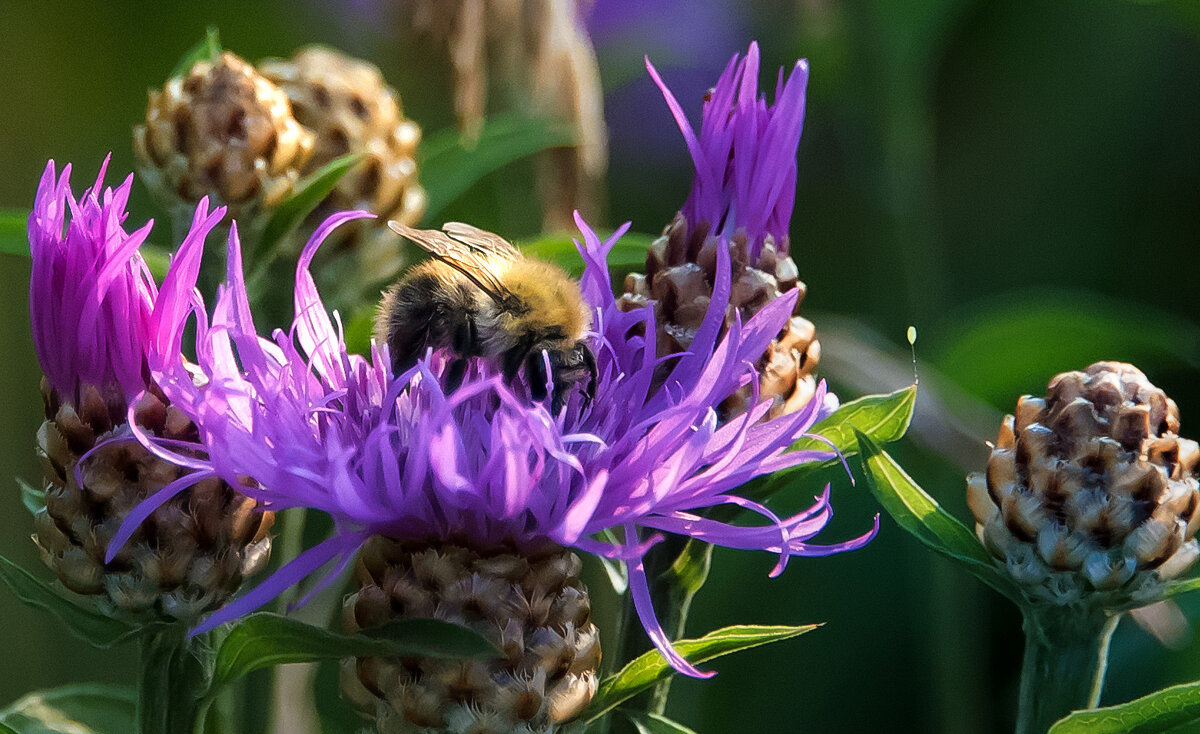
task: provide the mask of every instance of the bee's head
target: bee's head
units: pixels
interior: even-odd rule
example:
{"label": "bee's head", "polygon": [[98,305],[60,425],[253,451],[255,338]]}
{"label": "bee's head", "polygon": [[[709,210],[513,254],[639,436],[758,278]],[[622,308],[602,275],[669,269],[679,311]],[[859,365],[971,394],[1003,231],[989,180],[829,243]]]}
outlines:
{"label": "bee's head", "polygon": [[544,400],[550,390],[553,394],[552,411],[557,414],[565,404],[573,385],[583,384],[584,407],[594,398],[597,381],[597,370],[595,358],[585,340],[579,339],[565,348],[553,349],[534,349],[528,355],[525,362],[531,397],[539,401]]}

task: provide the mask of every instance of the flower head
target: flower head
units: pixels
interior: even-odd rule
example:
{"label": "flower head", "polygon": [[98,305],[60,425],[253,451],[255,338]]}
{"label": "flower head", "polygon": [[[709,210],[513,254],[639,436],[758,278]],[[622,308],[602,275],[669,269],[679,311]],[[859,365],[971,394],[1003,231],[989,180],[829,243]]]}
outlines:
{"label": "flower head", "polygon": [[[779,70],[775,103],[770,106],[758,92],[759,55],[757,45],[752,43],[744,59],[734,54],[715,87],[706,95],[699,134],[691,127],[681,107],[648,59],[647,67],[679,125],[696,169],[693,186],[686,204],[648,250],[644,272],[627,274],[621,304],[626,308],[654,308],[659,352],[691,351],[691,340],[706,317],[717,279],[717,251],[728,250],[733,262],[727,327],[736,313],[746,322],[762,308],[787,293],[793,302],[792,314],[755,363],[759,376],[757,393],[746,386],[722,405],[725,417],[742,414],[765,396],[772,401],[771,417],[799,410],[813,399],[817,391],[815,372],[821,355],[814,324],[801,315],[801,302],[807,290],[789,253],[788,231],[796,183],[796,151],[802,129],[808,66],[801,60],[787,79]],[[836,395],[823,394],[826,409],[837,407]]]}
{"label": "flower head", "polygon": [[[230,480],[250,476],[260,485],[244,490],[274,509],[303,506],[329,513],[339,528],[333,537],[296,558],[265,583],[207,620],[208,628],[253,609],[336,557],[344,564],[365,539],[376,534],[413,543],[465,542],[476,548],[505,547],[528,553],[563,546],[625,561],[637,610],[655,644],[680,671],[701,674],[674,651],[654,616],[640,558],[667,531],[730,547],[767,550],[779,555],[778,573],[790,555],[819,555],[862,546],[874,533],[834,546],[809,544],[831,514],[827,492],[809,511],[784,519],[734,492],[753,477],[833,454],[825,451],[786,451],[816,420],[819,398],[795,414],[760,422],[770,406],[765,402],[721,426],[716,407],[730,394],[756,378],[751,366],[790,315],[794,295],[781,297],[743,324],[738,320],[720,336],[731,285],[728,253],[718,252],[718,281],[710,311],[688,354],[656,354],[652,310],[621,312],[613,295],[605,259],[623,229],[603,243],[582,220],[583,293],[598,326],[593,345],[599,372],[594,401],[588,407],[577,393],[556,416],[544,404],[531,403],[525,383],[507,384],[489,363],[474,364],[458,391],[446,395],[439,382],[443,356],[433,353],[403,375],[389,375],[386,355],[376,346],[368,358],[347,353],[339,324],[326,313],[308,269],[316,250],[334,226],[367,213],[347,212],[327,220],[304,249],[297,271],[294,321],[289,332],[261,338],[254,329],[243,283],[236,227],[230,234],[228,283],[221,289],[210,322],[201,305],[195,304],[197,365],[185,365],[178,358],[150,362],[156,380],[175,405],[195,421],[208,452],[207,461],[176,457]],[[724,503],[746,508],[767,518],[765,525],[742,527],[703,518],[701,511]],[[177,354],[186,314],[179,314],[164,355]],[[164,294],[190,291],[193,283],[183,278],[164,283]],[[153,505],[151,501],[134,513],[122,531],[128,532]],[[171,449],[146,438],[159,454],[171,455]]]}
{"label": "flower head", "polygon": [[75,400],[81,383],[103,388],[117,387],[128,399],[142,390],[146,383],[146,355],[150,342],[151,314],[157,289],[137,249],[151,230],[152,221],[129,235],[124,229],[125,208],[132,182],[132,175],[115,190],[103,187],[107,158],[94,184],[78,201],[70,189],[70,164],[57,177],[54,161],[49,162],[40,182],[28,226],[32,262],[30,309],[35,350],[50,385],[70,402]]}
{"label": "flower head", "polygon": [[[28,226],[33,264],[30,291],[30,310],[35,347],[46,376],[43,386],[45,420],[36,435],[44,475],[45,505],[34,514],[34,538],[45,562],[68,590],[92,597],[105,613],[148,615],[191,620],[229,600],[244,578],[267,564],[271,515],[208,472],[191,471],[192,463],[179,464],[152,456],[134,437],[138,432],[173,446],[181,455],[196,449],[196,427],[169,404],[151,382],[150,364],[180,362],[178,353],[169,359],[161,350],[178,342],[163,338],[162,326],[175,324],[193,305],[192,289],[158,291],[137,249],[150,232],[151,222],[129,235],[123,227],[131,178],[115,190],[103,188],[104,165],[93,187],[77,199],[70,189],[68,165],[58,177],[52,161],[46,167]],[[171,263],[169,281],[194,280],[205,237],[225,212],[221,208],[209,213],[207,201],[200,202],[181,256]],[[127,543],[111,541],[129,512],[149,495],[171,495]]]}
{"label": "flower head", "polygon": [[794,204],[796,181],[796,153],[803,127],[808,69],[807,61],[799,60],[788,77],[780,70],[772,105],[758,92],[759,52],[756,42],[751,44],[745,57],[733,56],[713,89],[706,94],[699,135],[693,130],[684,112],[649,60],[646,66],[663,93],[688,146],[696,172],[691,192],[681,212],[693,230],[704,224],[711,234],[731,238],[739,229],[746,232],[748,261],[757,261],[765,235],[772,236],[782,254],[786,254],[788,228]]}

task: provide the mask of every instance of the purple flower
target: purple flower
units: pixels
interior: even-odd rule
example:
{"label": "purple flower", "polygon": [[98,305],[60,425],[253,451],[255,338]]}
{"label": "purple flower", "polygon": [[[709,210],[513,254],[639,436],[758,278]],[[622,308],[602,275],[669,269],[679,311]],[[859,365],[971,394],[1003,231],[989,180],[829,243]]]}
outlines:
{"label": "purple flower", "polygon": [[694,131],[679,104],[648,59],[647,68],[661,90],[683,134],[697,173],[682,213],[693,228],[705,222],[711,226],[711,234],[727,237],[740,229],[746,230],[749,261],[758,259],[764,235],[771,235],[784,255],[795,196],[797,168],[796,154],[803,125],[808,68],[806,60],[798,61],[789,77],[779,70],[774,103],[769,105],[758,90],[759,54],[757,43],[751,43],[744,59],[734,54],[715,86],[705,97],[699,135]]}
{"label": "purple flower", "polygon": [[[831,515],[827,491],[807,512],[785,519],[735,493],[736,488],[756,476],[833,455],[825,451],[785,451],[816,420],[820,398],[800,413],[760,422],[769,406],[766,402],[724,426],[717,423],[717,405],[740,386],[757,380],[751,367],[791,312],[794,294],[777,299],[743,325],[737,321],[719,338],[730,289],[730,261],[723,250],[713,304],[689,354],[655,355],[653,310],[619,311],[605,259],[624,228],[604,243],[582,221],[583,293],[595,316],[594,352],[600,369],[595,401],[585,407],[577,393],[557,416],[530,400],[524,383],[506,384],[489,364],[473,364],[459,390],[447,396],[438,382],[444,359],[435,353],[404,374],[390,376],[386,354],[376,346],[368,358],[346,353],[340,325],[328,316],[308,270],[318,246],[336,225],[368,214],[349,211],[327,220],[304,249],[297,271],[292,329],[264,339],[255,332],[245,291],[236,226],[230,233],[227,284],[221,288],[210,322],[200,301],[191,302],[197,330],[195,366],[179,359],[185,312],[167,331],[171,344],[151,358],[150,371],[168,398],[197,424],[208,455],[203,462],[142,437],[160,455],[196,467],[195,477],[216,475],[240,485],[247,475],[258,483],[241,490],[275,510],[307,506],[330,514],[337,526],[334,536],[292,560],[267,581],[209,618],[200,629],[211,628],[256,608],[333,559],[340,569],[373,533],[417,543],[467,537],[483,550],[503,543],[531,551],[554,544],[625,561],[637,612],[657,647],[681,672],[703,675],[675,652],[653,613],[641,557],[667,531],[734,548],[765,550],[779,555],[778,574],[790,555],[821,555],[862,546],[875,533],[828,547],[808,543]],[[733,526],[701,517],[702,510],[729,503],[761,514],[768,522],[752,527]],[[112,544],[113,549],[156,506],[184,487],[168,487],[133,512]],[[178,303],[194,288],[194,268],[164,282],[163,293]],[[186,242],[178,257],[197,258],[201,242]]]}
{"label": "purple flower", "polygon": [[[149,357],[162,345],[157,332],[165,319],[164,312],[190,308],[190,294],[184,294],[185,304],[160,297],[148,269],[138,250],[152,229],[152,220],[131,234],[123,229],[132,174],[116,189],[102,187],[108,161],[106,157],[94,185],[77,200],[70,188],[70,164],[57,177],[54,161],[47,163],[27,225],[32,259],[30,310],[35,351],[50,385],[67,402],[77,402],[81,385],[120,392],[128,405],[147,387]],[[210,215],[203,200],[187,239],[201,242],[225,211],[220,209]]]}

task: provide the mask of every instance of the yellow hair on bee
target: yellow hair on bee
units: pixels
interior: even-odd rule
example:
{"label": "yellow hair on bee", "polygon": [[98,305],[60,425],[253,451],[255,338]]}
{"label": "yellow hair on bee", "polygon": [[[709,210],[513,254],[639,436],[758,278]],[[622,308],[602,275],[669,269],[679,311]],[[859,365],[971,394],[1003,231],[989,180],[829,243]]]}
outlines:
{"label": "yellow hair on bee", "polygon": [[591,326],[591,318],[578,286],[563,269],[549,263],[532,259],[509,262],[503,277],[506,287],[529,309],[515,312],[501,312],[500,317],[510,331],[521,333],[548,333],[561,328],[562,337],[551,341],[552,345],[565,347],[582,339]]}

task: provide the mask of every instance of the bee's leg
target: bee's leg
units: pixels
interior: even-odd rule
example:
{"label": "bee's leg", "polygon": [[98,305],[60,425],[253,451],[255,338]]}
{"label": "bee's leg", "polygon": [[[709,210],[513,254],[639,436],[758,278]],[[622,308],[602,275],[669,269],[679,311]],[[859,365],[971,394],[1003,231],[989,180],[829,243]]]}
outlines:
{"label": "bee's leg", "polygon": [[455,356],[448,364],[444,376],[446,393],[449,394],[457,390],[462,384],[469,362],[469,358],[475,350],[477,339],[475,320],[469,316],[464,318],[455,326],[451,340],[451,348]]}
{"label": "bee's leg", "polygon": [[588,381],[583,393],[584,397],[584,401],[580,408],[586,408],[595,398],[598,382],[598,368],[593,354],[590,349],[584,346],[582,350],[582,359],[588,374]]}
{"label": "bee's leg", "polygon": [[451,341],[451,347],[458,356],[463,357],[472,355],[476,352],[477,344],[477,330],[474,318],[466,315],[454,328]]}
{"label": "bee's leg", "polygon": [[454,357],[448,364],[443,376],[445,385],[444,388],[446,394],[448,395],[456,391],[462,384],[469,361],[467,357]]}
{"label": "bee's leg", "polygon": [[[528,353],[525,360],[527,380],[529,384],[530,396],[536,401],[540,402],[546,399],[548,393],[547,386],[550,377],[547,371],[545,352],[537,350]],[[555,388],[556,401],[558,392]]]}
{"label": "bee's leg", "polygon": [[511,382],[516,379],[522,365],[526,363],[527,359],[531,355],[532,343],[526,338],[502,353],[501,363],[502,373],[506,382]]}

